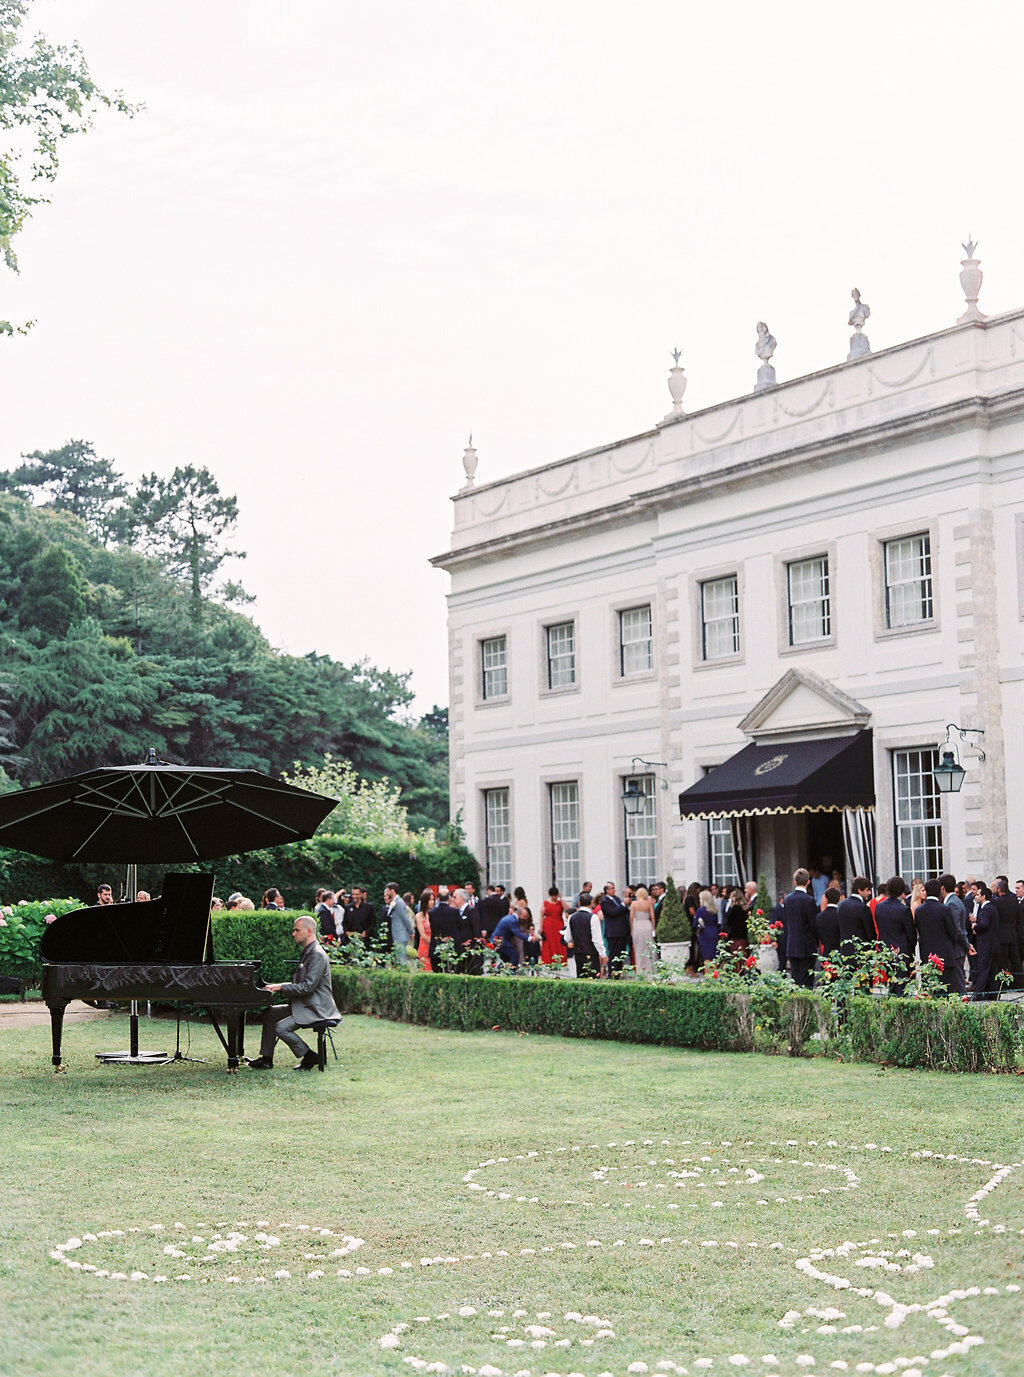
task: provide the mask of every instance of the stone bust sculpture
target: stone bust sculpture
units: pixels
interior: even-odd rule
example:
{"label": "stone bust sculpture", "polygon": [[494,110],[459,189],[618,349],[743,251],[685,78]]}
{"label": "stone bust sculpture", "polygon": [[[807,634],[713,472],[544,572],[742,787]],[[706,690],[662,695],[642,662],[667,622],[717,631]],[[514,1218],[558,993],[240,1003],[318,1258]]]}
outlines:
{"label": "stone bust sculpture", "polygon": [[870,308],[867,304],[862,302],[859,290],[855,288],[850,293],[855,304],[849,315],[848,324],[858,331],[862,330],[871,313]]}
{"label": "stone bust sculpture", "polygon": [[771,335],[765,322],[758,322],[756,326],[757,334],[757,342],[755,346],[755,352],[757,356],[763,363],[767,364],[774,354],[777,343],[776,339]]}

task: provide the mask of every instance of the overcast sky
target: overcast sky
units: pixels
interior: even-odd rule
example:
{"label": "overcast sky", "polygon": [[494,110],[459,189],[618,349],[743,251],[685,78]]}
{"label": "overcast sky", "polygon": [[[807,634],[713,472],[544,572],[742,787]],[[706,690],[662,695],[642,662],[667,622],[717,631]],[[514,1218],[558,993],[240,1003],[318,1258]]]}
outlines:
{"label": "overcast sky", "polygon": [[236,573],[257,598],[254,616],[277,646],[411,670],[420,708],[447,701],[445,577],[425,561],[446,547],[466,436],[473,430],[482,482],[650,427],[670,408],[665,382],[672,346],[683,348],[689,411],[751,390],[756,371],[754,322],[765,318],[778,341],[775,363],[781,380],[845,359],[850,288],[857,285],[873,311],[867,332],[875,349],[949,325],[964,308],[957,278],[962,241],[973,231],[986,277],[979,306],[990,314],[1024,305],[1019,137],[1022,20],[1011,5],[914,0],[705,4],[590,0],[398,0],[36,0],[27,23],[55,40],[80,39],[96,80],[147,107],[132,121],[104,114],[89,136],[66,143],[51,205],[40,208],[18,240],[21,277],[0,271],[0,317],[38,320],[29,336],[0,342],[0,468],[23,452],[85,437],[131,477],[185,463],[206,464],[241,504],[240,542],[250,553]]}

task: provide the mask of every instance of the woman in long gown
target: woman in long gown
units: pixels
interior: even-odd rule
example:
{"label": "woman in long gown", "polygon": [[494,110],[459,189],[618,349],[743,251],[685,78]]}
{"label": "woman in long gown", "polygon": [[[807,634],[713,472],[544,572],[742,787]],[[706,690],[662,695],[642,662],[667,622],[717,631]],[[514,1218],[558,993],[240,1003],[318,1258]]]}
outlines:
{"label": "woman in long gown", "polygon": [[630,905],[630,930],[636,970],[652,976],[655,974],[655,953],[653,945],[654,933],[654,904],[646,887],[641,885],[636,889],[635,897]]}
{"label": "woman in long gown", "polygon": [[558,956],[564,963],[567,952],[562,936],[568,906],[562,898],[559,889],[553,885],[549,890],[549,896],[542,905],[542,933],[541,960],[543,964],[551,965]]}
{"label": "woman in long gown", "polygon": [[429,956],[429,951],[431,932],[429,913],[435,902],[435,896],[432,890],[426,889],[421,893],[418,909],[415,915],[415,924],[418,936],[417,954],[424,970],[428,972],[432,972],[432,965]]}
{"label": "woman in long gown", "polygon": [[700,906],[697,910],[694,924],[697,937],[697,945],[701,963],[704,964],[712,960],[716,955],[720,929],[718,909],[710,890],[702,890],[700,894]]}

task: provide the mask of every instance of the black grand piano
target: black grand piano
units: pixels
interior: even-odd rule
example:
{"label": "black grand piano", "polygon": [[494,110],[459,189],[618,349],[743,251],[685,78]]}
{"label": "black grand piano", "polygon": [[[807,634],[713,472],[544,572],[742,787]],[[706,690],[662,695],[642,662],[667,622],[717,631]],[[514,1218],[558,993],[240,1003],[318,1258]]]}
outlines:
{"label": "black grand piano", "polygon": [[273,1001],[271,993],[260,986],[260,961],[214,963],[210,911],[214,880],[213,874],[167,874],[162,897],[149,901],[84,907],[61,916],[46,928],[41,941],[43,997],[51,1013],[53,1066],[61,1070],[61,1044],[64,1010],[71,999],[132,1001],[131,1050],[115,1059],[133,1063],[168,1060],[163,1054],[139,1054],[136,1001],[171,1002],[196,1006],[208,1012],[227,1055],[229,1072],[236,1071],[244,1049],[244,1018],[246,1010],[265,1007]]}

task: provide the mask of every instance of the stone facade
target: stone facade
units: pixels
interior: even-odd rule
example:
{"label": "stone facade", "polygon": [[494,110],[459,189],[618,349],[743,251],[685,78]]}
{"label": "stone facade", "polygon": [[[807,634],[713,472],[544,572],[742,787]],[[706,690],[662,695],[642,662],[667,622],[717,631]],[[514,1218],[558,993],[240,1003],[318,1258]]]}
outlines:
{"label": "stone facade", "polygon": [[[962,793],[941,800],[941,863],[959,873],[1024,870],[1024,799],[1006,785],[1024,725],[1024,311],[953,328],[692,414],[673,414],[653,430],[491,483],[468,487],[455,497],[452,547],[433,562],[449,570],[452,810],[462,808],[469,843],[486,865],[489,849],[534,899],[551,883],[554,864],[563,878],[627,881],[623,785],[633,775],[652,776],[654,833],[639,845],[643,868],[685,880],[710,877],[709,824],[678,819],[678,794],[751,739],[740,725],[793,668],[802,670],[776,703],[777,729],[796,738],[841,728],[843,700],[860,706],[874,737],[878,873],[884,877],[909,860],[907,828],[898,834],[893,771],[910,768],[901,752],[931,751],[944,743],[946,723],[984,729],[985,762],[956,738],[967,774]],[[793,864],[829,854],[843,868],[829,823],[790,815],[759,821],[757,865],[781,886]],[[809,606],[821,634],[793,639],[794,578],[827,576],[828,597]],[[576,784],[578,860],[572,872],[572,838],[553,836],[551,785]],[[575,654],[575,680],[551,686],[547,654],[550,626]],[[485,791],[507,789],[508,839],[488,848]],[[505,693],[485,691],[482,643],[506,656]],[[896,588],[901,560],[931,559],[928,580]],[[709,599],[733,596],[736,610],[710,627],[719,639],[708,656]],[[649,667],[645,647],[622,649],[649,606],[652,630]],[[905,625],[890,604],[899,595],[919,600]],[[836,688],[838,697],[814,692],[814,680]]]}

